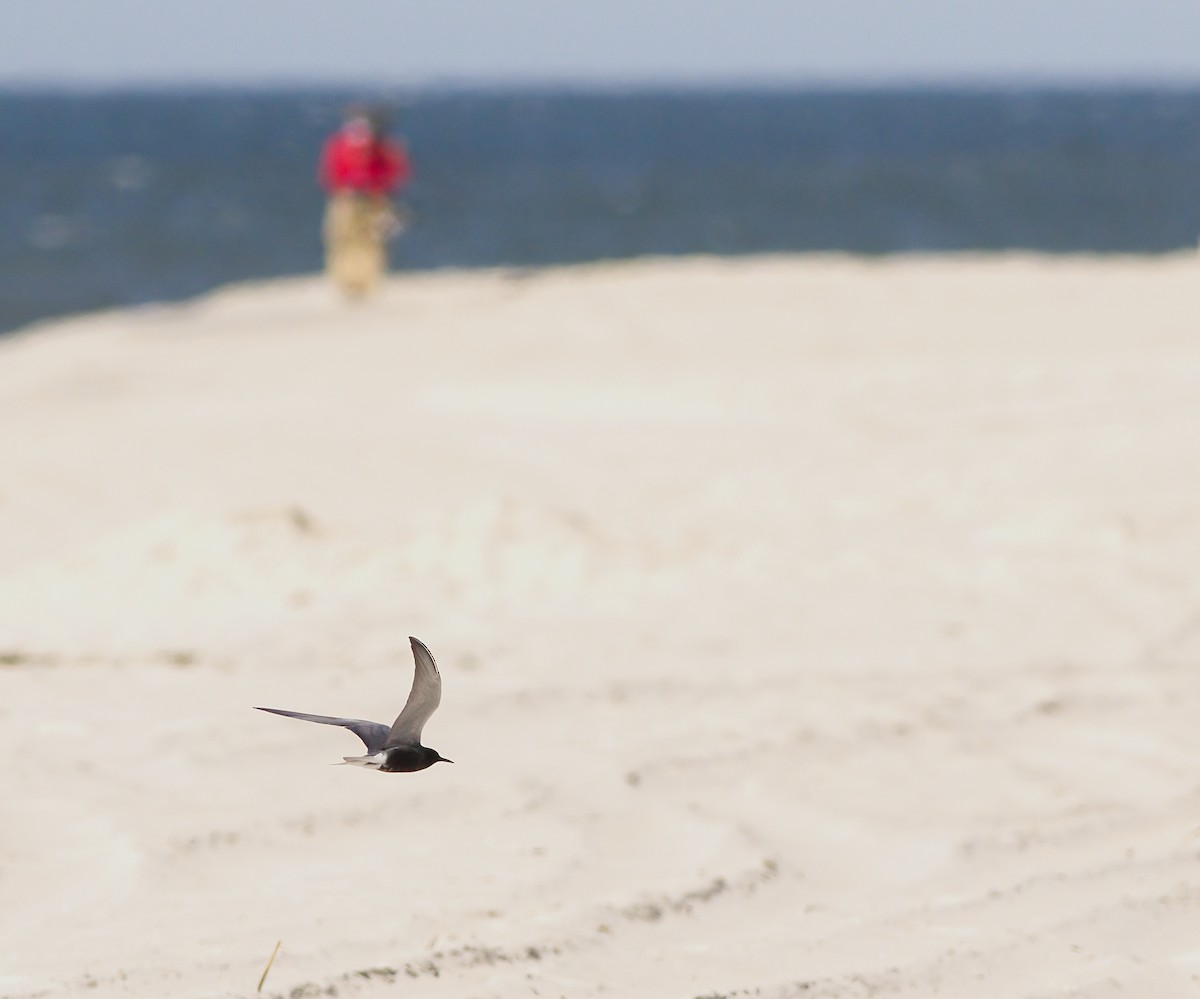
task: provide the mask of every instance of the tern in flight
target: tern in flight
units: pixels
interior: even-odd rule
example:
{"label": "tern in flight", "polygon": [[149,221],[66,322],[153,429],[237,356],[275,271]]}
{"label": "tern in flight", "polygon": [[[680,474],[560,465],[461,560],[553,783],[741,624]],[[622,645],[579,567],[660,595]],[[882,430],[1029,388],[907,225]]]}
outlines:
{"label": "tern in flight", "polygon": [[421,771],[438,762],[454,762],[439,755],[436,751],[421,744],[423,726],[439,705],[441,697],[441,678],[434,659],[426,646],[414,637],[409,638],[415,662],[414,681],[405,706],[390,727],[386,724],[356,719],[317,715],[259,706],[255,709],[287,717],[349,729],[362,740],[366,747],[367,755],[343,758],[344,763],[389,773]]}

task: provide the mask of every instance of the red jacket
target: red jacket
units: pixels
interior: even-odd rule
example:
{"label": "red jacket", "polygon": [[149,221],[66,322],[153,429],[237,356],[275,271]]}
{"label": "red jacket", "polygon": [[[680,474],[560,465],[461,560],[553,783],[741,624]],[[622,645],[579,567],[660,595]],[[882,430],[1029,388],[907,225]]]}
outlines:
{"label": "red jacket", "polygon": [[403,145],[386,139],[361,138],[346,129],[334,134],[325,144],[320,161],[319,181],[330,192],[350,191],[380,195],[389,193],[411,180],[412,170],[406,150]]}

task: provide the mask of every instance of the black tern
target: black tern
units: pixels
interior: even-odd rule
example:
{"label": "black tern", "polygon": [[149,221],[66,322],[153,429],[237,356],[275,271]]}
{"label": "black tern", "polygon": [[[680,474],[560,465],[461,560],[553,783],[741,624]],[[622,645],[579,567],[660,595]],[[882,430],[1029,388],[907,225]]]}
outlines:
{"label": "black tern", "polygon": [[406,704],[391,726],[364,720],[317,715],[257,706],[257,710],[316,723],[339,726],[350,730],[362,740],[368,755],[342,758],[344,763],[386,772],[413,772],[423,770],[438,762],[453,762],[442,757],[436,751],[421,744],[422,728],[439,705],[441,697],[441,678],[433,657],[422,641],[409,636],[415,663],[413,684]]}

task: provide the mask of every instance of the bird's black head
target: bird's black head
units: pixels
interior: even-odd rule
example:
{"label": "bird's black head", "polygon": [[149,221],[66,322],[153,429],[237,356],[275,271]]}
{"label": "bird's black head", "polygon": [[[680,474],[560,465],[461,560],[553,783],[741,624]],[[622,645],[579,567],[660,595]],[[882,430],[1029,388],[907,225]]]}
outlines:
{"label": "bird's black head", "polygon": [[444,762],[453,763],[454,761],[442,757],[434,750],[428,748],[428,747],[424,747],[429,757],[429,764],[430,766],[437,762]]}

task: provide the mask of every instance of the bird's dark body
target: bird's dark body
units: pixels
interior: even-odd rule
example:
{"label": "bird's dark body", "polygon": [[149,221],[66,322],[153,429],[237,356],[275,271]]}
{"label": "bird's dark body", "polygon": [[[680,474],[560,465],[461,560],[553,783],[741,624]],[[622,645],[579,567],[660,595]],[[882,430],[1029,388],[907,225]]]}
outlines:
{"label": "bird's dark body", "polygon": [[382,772],[402,772],[407,773],[423,770],[442,760],[437,752],[425,746],[400,746],[387,749],[384,762],[378,769]]}

